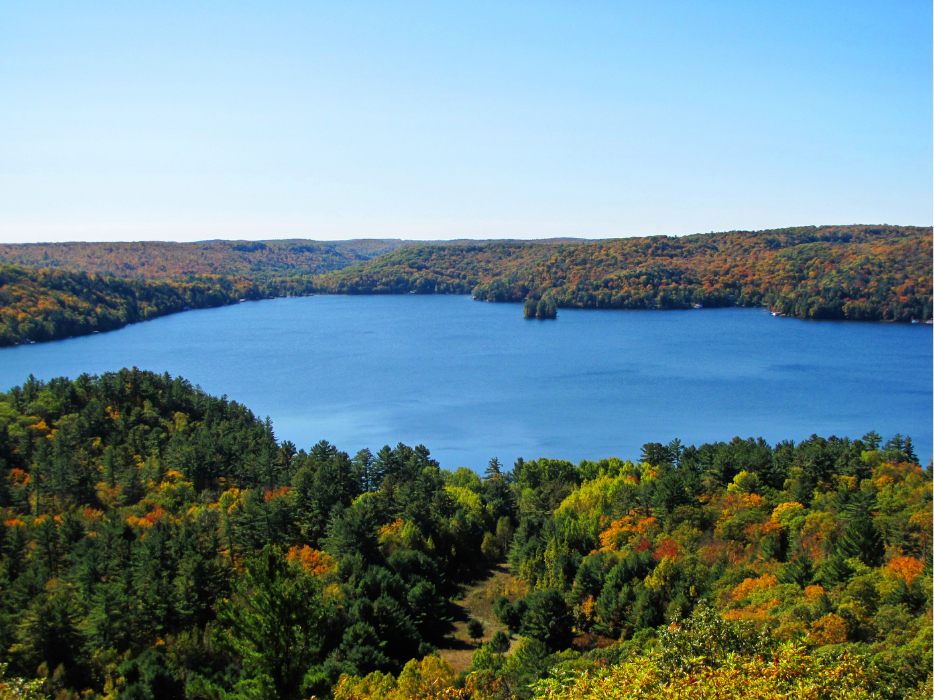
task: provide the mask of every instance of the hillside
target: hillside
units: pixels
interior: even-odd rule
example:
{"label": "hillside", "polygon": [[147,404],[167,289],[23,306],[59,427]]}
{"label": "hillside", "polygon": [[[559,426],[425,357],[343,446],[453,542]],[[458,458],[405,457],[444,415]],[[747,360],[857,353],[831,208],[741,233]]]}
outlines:
{"label": "hillside", "polygon": [[[306,450],[276,440],[271,425],[237,403],[207,395],[182,379],[132,369],[113,374],[42,382],[31,379],[0,397],[0,659],[10,677],[38,679],[41,693],[59,699],[307,700],[310,696],[386,700],[415,697],[471,700],[590,697],[597,687],[617,698],[667,697],[660,689],[679,688],[692,697],[768,697],[769,683],[791,697],[922,697],[931,676],[931,472],[920,467],[907,437],[819,438],[773,446],[751,439],[692,446],[647,443],[636,460],[519,460],[508,472],[494,459],[483,477],[465,469],[442,471],[424,446],[362,450],[352,457],[324,440]],[[469,617],[479,619],[481,647],[466,639]],[[437,650],[465,669],[460,675],[436,654]]]}
{"label": "hillside", "polygon": [[268,291],[262,291],[251,281],[221,277],[190,277],[183,281],[146,282],[138,280],[124,280],[58,270],[25,268],[14,266],[0,266],[0,347],[29,342],[41,342],[117,329],[129,324],[188,309],[212,307],[233,303],[241,299],[257,299],[268,295]]}
{"label": "hillside", "polygon": [[[225,276],[264,282],[272,279],[323,274],[376,258],[409,246],[445,246],[484,243],[475,241],[410,241],[394,239],[361,239],[342,241],[293,240],[237,241],[218,240],[193,243],[161,242],[83,242],[16,244],[0,244],[0,264],[81,272],[106,277],[153,280],[183,280],[193,276]],[[574,239],[549,239],[541,241],[523,242],[526,245],[581,242]]]}
{"label": "hillside", "polygon": [[327,242],[304,240],[276,240],[272,241],[209,241],[194,243],[153,242],[0,244],[0,264],[58,269],[119,278],[140,278],[150,280],[183,279],[189,276],[217,275],[248,278],[256,281],[301,274],[312,275],[335,270],[388,253],[410,243],[397,240],[362,240]]}
{"label": "hillside", "polygon": [[522,303],[526,317],[554,318],[559,308],[610,309],[679,309],[727,306],[766,306],[783,315],[806,319],[919,322],[932,319],[932,229],[911,227],[829,226],[696,235],[681,238],[655,237],[586,242],[568,240],[461,242],[351,241],[330,243],[299,241],[176,243],[101,243],[12,245],[0,246],[0,259],[42,268],[7,265],[0,271],[0,345],[44,341],[111,329],[164,314],[251,299],[314,294],[473,294],[477,300]]}
{"label": "hillside", "polygon": [[535,304],[543,299],[560,308],[631,309],[665,309],[704,306],[770,306],[778,312],[800,318],[854,320],[926,321],[932,317],[932,229],[911,227],[827,226],[748,232],[733,232],[680,237],[633,238],[575,244],[529,246],[518,243],[424,247],[415,245],[307,282],[306,287],[313,291],[339,293],[472,293],[478,300],[526,303],[526,315],[535,316]]}

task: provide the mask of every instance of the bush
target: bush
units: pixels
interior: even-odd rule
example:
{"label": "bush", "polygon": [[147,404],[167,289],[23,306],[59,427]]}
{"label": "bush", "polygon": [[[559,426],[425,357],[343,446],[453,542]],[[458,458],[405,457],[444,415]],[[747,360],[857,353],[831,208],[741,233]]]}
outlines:
{"label": "bush", "polygon": [[477,640],[483,637],[484,633],[484,628],[481,622],[475,619],[471,619],[467,624],[467,632],[472,639]]}
{"label": "bush", "polygon": [[497,631],[493,636],[490,645],[493,650],[498,653],[503,653],[508,650],[510,643],[509,635],[502,631]]}

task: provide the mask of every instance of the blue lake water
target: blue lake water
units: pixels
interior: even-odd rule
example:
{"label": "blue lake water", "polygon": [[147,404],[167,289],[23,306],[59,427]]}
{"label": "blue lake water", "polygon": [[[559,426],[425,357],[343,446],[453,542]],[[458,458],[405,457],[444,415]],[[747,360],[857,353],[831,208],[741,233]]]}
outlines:
{"label": "blue lake water", "polygon": [[22,383],[30,373],[41,379],[109,371],[131,366],[183,376],[212,394],[225,395],[272,419],[277,436],[306,449],[322,438],[349,452],[401,442],[426,445],[446,469],[466,466],[481,471],[494,455],[509,466],[517,458],[554,457],[575,461],[613,456],[637,459],[642,444],[679,438],[686,444],[762,436],[772,443],[782,439],[802,440],[813,434],[858,437],[873,429],[887,439],[897,432],[911,436],[924,465],[932,457],[932,339],[931,326],[800,321],[773,317],[762,309],[715,309],[695,311],[560,311],[557,321],[525,321],[518,305],[474,302],[470,297],[405,295],[366,297],[322,296],[271,300],[177,314],[105,334],[0,350],[0,388]]}

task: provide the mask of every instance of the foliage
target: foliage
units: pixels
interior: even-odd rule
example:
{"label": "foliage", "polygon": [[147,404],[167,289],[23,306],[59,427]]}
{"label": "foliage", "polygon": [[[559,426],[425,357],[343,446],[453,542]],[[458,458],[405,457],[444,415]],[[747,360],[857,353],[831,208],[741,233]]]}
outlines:
{"label": "foliage", "polygon": [[776,313],[800,318],[887,321],[926,321],[932,318],[931,228],[883,226],[821,226],[751,232],[732,232],[671,238],[662,236],[590,242],[551,241],[425,244],[397,241],[357,241],[335,242],[294,241],[175,243],[62,243],[0,246],[0,278],[0,346],[49,340],[107,330],[189,308],[205,308],[247,300],[318,293],[363,294],[473,294],[477,300],[522,303],[525,318],[554,319],[558,308],[631,309],[680,309],[729,306],[768,306]]}
{"label": "foliage", "polygon": [[46,269],[36,270],[3,265],[0,269],[0,347],[27,342],[40,342],[120,328],[126,325],[193,308],[214,307],[249,299],[258,299],[268,295],[251,282],[241,279],[214,276],[188,277],[182,281],[145,282],[140,280],[124,280],[80,273]]}
{"label": "foliage", "polygon": [[484,629],[483,624],[478,620],[472,619],[468,621],[467,626],[468,635],[475,640],[482,638],[484,635]]}
{"label": "foliage", "polygon": [[42,700],[43,696],[41,692],[42,681],[31,681],[20,678],[6,678],[5,675],[7,664],[0,664],[0,700]]}
{"label": "foliage", "polygon": [[0,397],[0,558],[0,656],[17,676],[47,678],[48,687],[123,697],[180,696],[186,686],[191,697],[296,698],[327,691],[342,673],[395,672],[432,649],[448,628],[447,599],[463,577],[473,575],[485,529],[495,527],[485,502],[479,502],[474,516],[457,506],[437,465],[424,447],[397,446],[352,458],[323,441],[306,452],[276,441],[271,426],[234,402],[210,397],[183,380],[132,369],[117,373],[45,383],[32,379]]}
{"label": "foliage", "polygon": [[702,667],[692,672],[667,671],[648,658],[639,658],[605,670],[580,674],[571,673],[544,681],[536,687],[536,698],[543,700],[574,700],[580,698],[603,698],[609,700],[648,700],[679,697],[723,700],[743,698],[769,700],[786,697],[843,700],[885,697],[875,688],[877,680],[871,669],[867,669],[861,660],[845,654],[836,660],[808,654],[805,650],[790,643],[781,647],[774,655],[746,657],[731,655],[718,667]]}
{"label": "foliage", "polygon": [[800,318],[868,320],[930,320],[932,313],[931,228],[884,226],[820,226],[750,232],[744,231],[676,237],[657,236],[581,243],[543,244],[509,242],[480,245],[412,246],[326,275],[311,284],[313,291],[365,294],[408,293],[471,293],[479,300],[524,303],[525,317],[553,318],[556,308],[686,309],[698,306],[770,306],[778,313]]}
{"label": "foliage", "polygon": [[364,677],[342,676],[334,691],[334,700],[356,700],[363,697],[373,700],[466,700],[470,694],[455,687],[455,675],[452,668],[437,656],[429,655],[420,661],[413,660],[407,663],[397,679],[389,675],[375,672]]}
{"label": "foliage", "polygon": [[243,577],[239,580],[231,600],[223,600],[219,607],[218,621],[227,631],[225,641],[233,655],[242,659],[244,668],[254,677],[270,683],[275,697],[284,700],[300,697],[302,680],[310,667],[322,661],[329,615],[321,596],[320,585],[304,568],[288,563],[276,547],[268,545],[256,556],[247,560]]}
{"label": "foliage", "polygon": [[217,240],[192,243],[161,242],[157,241],[96,243],[92,242],[0,244],[0,264],[78,271],[103,277],[155,280],[180,280],[192,276],[222,275],[259,281],[272,278],[325,273],[379,256],[412,243],[398,240],[312,241],[308,240],[234,241]]}
{"label": "foliage", "polygon": [[[93,377],[27,382],[0,396],[0,660],[13,678],[3,690],[56,697],[270,699],[321,697],[334,690],[339,697],[529,698],[530,685],[553,674],[539,692],[559,696],[629,683],[635,698],[670,692],[747,686],[762,697],[769,678],[793,695],[809,686],[843,698],[856,683],[869,684],[880,697],[906,698],[931,679],[932,481],[906,437],[819,438],[770,445],[756,438],[695,446],[646,443],[637,462],[610,459],[580,462],[519,459],[510,471],[492,459],[484,475],[442,471],[424,446],[397,445],[350,456],[324,440],[307,451],[276,439],[271,426],[234,401],[211,397],[179,378],[133,370]],[[452,630],[449,598],[491,563],[506,561],[522,588],[496,600],[493,611],[519,638],[512,646],[503,632],[474,652],[470,672],[459,678],[433,654]]]}

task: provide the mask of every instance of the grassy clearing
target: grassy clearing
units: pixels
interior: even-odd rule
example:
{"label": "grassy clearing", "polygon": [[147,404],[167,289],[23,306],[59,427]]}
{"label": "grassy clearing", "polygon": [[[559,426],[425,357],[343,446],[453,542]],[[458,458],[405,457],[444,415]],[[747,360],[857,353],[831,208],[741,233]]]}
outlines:
{"label": "grassy clearing", "polygon": [[[496,565],[470,585],[463,587],[460,599],[452,601],[453,630],[445,637],[444,644],[439,650],[439,655],[458,672],[466,670],[470,667],[473,652],[481,645],[490,641],[496,632],[503,631],[509,634],[508,630],[496,617],[493,610],[493,604],[498,597],[505,595],[512,601],[526,593],[525,586],[511,571],[506,565]],[[467,626],[469,619],[475,619],[482,623],[484,634],[480,639],[474,640],[468,635]],[[516,639],[511,639],[511,646],[515,644]]]}

